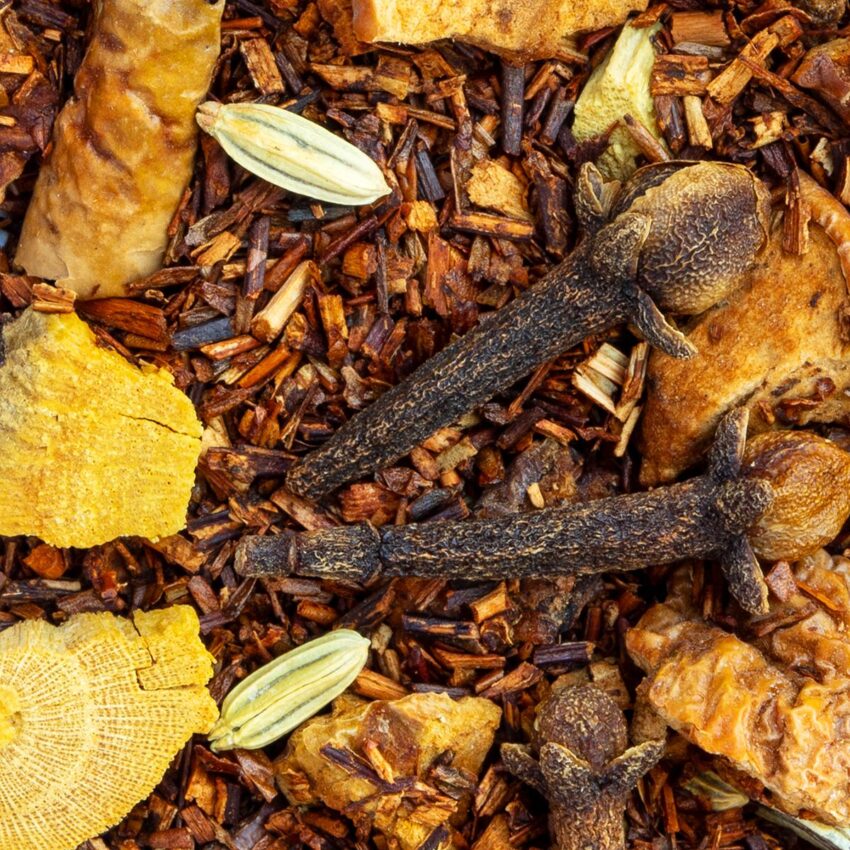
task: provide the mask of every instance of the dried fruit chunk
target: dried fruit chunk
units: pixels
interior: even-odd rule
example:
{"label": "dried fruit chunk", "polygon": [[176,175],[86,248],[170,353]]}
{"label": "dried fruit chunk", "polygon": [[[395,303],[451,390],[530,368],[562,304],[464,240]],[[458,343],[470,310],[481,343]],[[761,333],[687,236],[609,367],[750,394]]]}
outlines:
{"label": "dried fruit chunk", "polygon": [[[374,826],[396,842],[402,850],[417,850],[434,831],[450,821],[464,804],[429,785],[429,772],[441,755],[444,767],[451,752],[450,765],[468,778],[471,787],[492,744],[502,711],[489,700],[470,696],[456,702],[444,694],[414,694],[395,701],[364,702],[346,694],[336,700],[331,716],[316,718],[301,726],[290,738],[285,754],[274,763],[279,784],[293,805],[322,803],[347,814],[374,818]],[[366,770],[357,770],[355,766],[365,764]]]}
{"label": "dried fruit chunk", "polygon": [[214,751],[236,748],[256,749],[275,741],[311,717],[342,693],[354,680],[368,659],[370,641],[352,630],[339,629],[312,640],[261,667],[239,684],[229,693],[222,706],[221,718],[209,735]]}
{"label": "dried fruit chunk", "polygon": [[527,189],[517,176],[502,163],[495,160],[483,159],[473,167],[467,188],[471,201],[478,206],[495,210],[513,218],[528,221],[532,220],[527,201]]}
{"label": "dried fruit chunk", "polygon": [[[795,83],[814,92],[825,101],[846,121],[850,118],[850,47],[850,39],[839,38],[817,46],[807,52],[792,78]],[[840,0],[840,6],[844,7],[845,3]]]}
{"label": "dried fruit chunk", "polygon": [[53,152],[42,167],[24,223],[15,261],[30,274],[56,280],[85,298],[124,295],[126,283],[158,270],[167,244],[167,228],[192,173],[196,144],[195,108],[207,92],[219,49],[219,26],[224,0],[105,0],[95,5],[96,13],[91,43],[75,79],[75,96],[66,104],[55,125]]}
{"label": "dried fruit chunk", "polygon": [[212,659],[198,638],[199,622],[194,610],[185,605],[136,615],[133,622],[104,613],[75,615],[60,629],[40,620],[26,621],[0,633],[0,819],[0,850],[68,850],[115,824],[155,787],[175,754],[194,732],[207,732],[217,717],[217,707],[204,686],[212,674]]}
{"label": "dried fruit chunk", "polygon": [[[663,139],[657,127],[654,105],[650,90],[650,78],[655,60],[655,51],[651,39],[660,27],[637,28],[627,25],[623,29],[614,46],[600,66],[595,69],[576,102],[573,132],[577,140],[581,141],[604,133],[627,115],[636,119],[664,145]],[[636,170],[636,158],[640,151],[625,126],[617,126],[611,134],[608,147],[596,163],[605,176],[625,180]]]}
{"label": "dried fruit chunk", "polygon": [[497,53],[524,59],[556,57],[570,52],[568,37],[580,31],[597,29],[621,23],[631,11],[646,9],[647,0],[598,0],[579,2],[572,0],[353,0],[354,31],[359,39],[369,42],[379,41],[418,44],[450,38],[466,41]]}
{"label": "dried fruit chunk", "polygon": [[368,204],[390,192],[383,175],[376,163],[352,144],[298,114],[267,104],[222,104],[208,102],[199,106],[197,120],[202,129],[214,137],[228,154],[245,169],[269,182],[292,192],[331,203],[348,204]]}
{"label": "dried fruit chunk", "polygon": [[641,690],[652,707],[672,727],[707,752],[729,758],[737,768],[755,777],[776,795],[774,802],[793,815],[805,809],[831,825],[850,821],[850,743],[846,731],[850,722],[850,697],[846,679],[826,679],[822,682],[783,669],[741,639],[690,617],[695,616],[679,599],[670,604],[655,605],[627,635],[627,647],[632,657],[649,675]]}
{"label": "dried fruit chunk", "polygon": [[0,476],[0,535],[32,535],[58,547],[91,547],[127,534],[159,539],[183,528],[200,447],[201,428],[189,399],[173,386],[171,374],[163,370],[136,368],[114,352],[98,346],[91,329],[74,314],[49,315],[29,311],[5,329],[6,361],[0,368]]}
{"label": "dried fruit chunk", "polygon": [[850,411],[850,346],[842,337],[839,317],[848,297],[837,250],[821,227],[812,226],[810,251],[802,257],[784,254],[778,232],[739,291],[730,294],[729,299],[695,320],[687,335],[699,353],[685,363],[656,352],[651,353],[647,377],[648,394],[642,422],[641,449],[643,454],[641,481],[648,486],[669,482],[697,461],[709,443],[718,421],[726,411],[744,403],[750,411],[749,434],[753,435],[790,419],[795,424],[824,421],[841,421]]}

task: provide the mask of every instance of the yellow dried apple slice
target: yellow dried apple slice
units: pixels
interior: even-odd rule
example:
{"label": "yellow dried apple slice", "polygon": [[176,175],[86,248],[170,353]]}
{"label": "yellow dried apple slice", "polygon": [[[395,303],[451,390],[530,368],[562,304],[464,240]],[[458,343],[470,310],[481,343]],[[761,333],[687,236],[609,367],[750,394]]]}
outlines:
{"label": "yellow dried apple slice", "polygon": [[25,621],[0,634],[0,850],[69,850],[116,824],[140,800],[146,797],[160,780],[171,760],[193,733],[206,733],[217,719],[217,707],[204,686],[212,674],[213,661],[198,637],[199,621],[193,609],[184,605],[135,615],[133,622],[106,613],[76,615],[60,628],[41,621]]}
{"label": "yellow dried apple slice", "polygon": [[121,536],[164,537],[183,529],[200,447],[201,428],[189,399],[174,386],[169,372],[151,367],[141,371],[114,352],[97,344],[93,331],[74,314],[50,315],[29,311],[5,329],[6,362],[0,368],[0,535],[32,535],[60,547],[91,547]]}

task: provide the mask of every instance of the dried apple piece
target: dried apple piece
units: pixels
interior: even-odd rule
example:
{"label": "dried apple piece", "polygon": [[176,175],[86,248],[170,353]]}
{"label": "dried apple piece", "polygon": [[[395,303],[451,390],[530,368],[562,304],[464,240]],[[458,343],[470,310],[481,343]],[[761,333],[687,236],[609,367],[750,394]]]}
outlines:
{"label": "dried apple piece", "polygon": [[794,815],[805,809],[831,825],[850,821],[850,741],[846,732],[850,719],[850,694],[845,677],[801,675],[798,669],[828,669],[827,659],[846,657],[846,641],[835,628],[818,634],[823,625],[821,617],[810,620],[807,627],[799,623],[754,645],[701,621],[679,593],[670,602],[652,607],[627,635],[627,647],[634,661],[650,675],[639,691],[664,721],[706,752],[728,758],[736,768],[750,774],[773,793],[772,803]]}
{"label": "dried apple piece", "polygon": [[167,229],[190,178],[196,149],[195,109],[206,94],[219,50],[219,27],[224,0],[105,0],[97,5],[91,42],[75,79],[74,96],[65,106],[55,124],[52,153],[41,169],[23,227],[16,260],[29,274],[56,280],[85,298],[124,295],[126,283],[158,270],[168,241]]}
{"label": "dried apple piece", "polygon": [[39,620],[21,622],[0,635],[0,850],[68,850],[114,825],[156,786],[177,751],[193,733],[207,733],[217,717],[217,707],[204,686],[213,672],[213,661],[198,637],[199,621],[193,609],[184,605],[135,615],[134,622],[105,613],[76,615],[60,628]]}
{"label": "dried apple piece", "polygon": [[850,413],[850,345],[843,336],[839,317],[847,304],[847,289],[837,248],[822,227],[812,226],[809,252],[800,257],[782,252],[780,232],[775,232],[765,253],[745,279],[744,285],[724,302],[694,320],[686,336],[699,352],[688,361],[679,361],[655,351],[651,354],[647,376],[648,395],[642,422],[641,449],[643,454],[641,481],[648,486],[669,482],[701,458],[723,413],[743,404],[750,410],[749,435],[782,425],[840,421]]}
{"label": "dried apple piece", "polygon": [[627,180],[637,168],[636,159],[641,152],[622,120],[628,115],[635,119],[664,147],[663,138],[658,129],[653,99],[650,90],[650,80],[656,57],[652,39],[661,27],[637,28],[627,24],[622,30],[615,44],[604,60],[593,72],[576,102],[573,132],[577,140],[582,141],[604,134],[613,127],[606,149],[596,162],[605,177]]}
{"label": "dried apple piece", "polygon": [[6,363],[0,367],[0,470],[0,535],[33,535],[57,547],[91,547],[121,536],[164,537],[183,529],[203,431],[189,399],[173,385],[172,377],[166,370],[136,368],[117,353],[99,346],[90,328],[74,314],[45,314],[28,311],[5,329]]}
{"label": "dried apple piece", "polygon": [[312,719],[293,733],[283,756],[274,764],[279,784],[292,805],[324,804],[357,819],[372,818],[375,826],[403,850],[417,850],[436,830],[441,829],[464,808],[464,801],[447,796],[429,783],[431,767],[448,764],[472,785],[493,742],[502,711],[487,699],[469,697],[456,701],[441,693],[412,694],[398,700],[368,702],[346,695],[336,699],[331,716]]}
{"label": "dried apple piece", "polygon": [[557,57],[572,52],[568,37],[580,31],[597,29],[621,23],[631,11],[646,9],[646,0],[599,0],[577,3],[572,0],[448,0],[353,0],[354,30],[357,37],[366,42],[382,41],[415,44],[450,38],[466,41],[497,53],[525,59]]}

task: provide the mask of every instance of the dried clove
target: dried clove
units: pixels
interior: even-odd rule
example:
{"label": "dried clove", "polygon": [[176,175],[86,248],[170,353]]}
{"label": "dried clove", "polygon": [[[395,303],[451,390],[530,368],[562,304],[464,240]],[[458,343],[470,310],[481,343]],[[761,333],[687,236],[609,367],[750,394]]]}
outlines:
{"label": "dried clove", "polygon": [[[706,475],[650,492],[606,498],[562,509],[545,509],[516,516],[378,528],[366,523],[301,534],[288,538],[247,537],[237,551],[236,568],[246,575],[287,574],[365,581],[378,573],[478,580],[511,577],[568,575],[638,568],[690,558],[718,556],[734,596],[746,611],[764,612],[768,593],[750,539],[771,542],[770,556],[775,557],[783,542],[796,548],[795,525],[805,512],[794,510],[790,502],[827,504],[831,494],[844,505],[840,492],[845,475],[834,476],[836,452],[847,468],[850,456],[824,439],[807,432],[788,433],[778,446],[769,441],[763,453],[750,454],[746,467],[743,462],[748,414],[744,409],[727,414],[718,428]],[[830,509],[805,518],[807,527],[818,526],[818,532],[836,535],[844,518]],[[789,492],[785,470],[798,459],[806,457],[806,475],[794,479],[799,492]],[[817,454],[830,463],[812,462]],[[771,462],[775,449],[780,455]]]}
{"label": "dried clove", "polygon": [[585,236],[571,256],[518,299],[419,367],[414,373],[346,424],[326,443],[289,472],[288,487],[297,494],[315,499],[404,455],[425,438],[546,361],[592,335],[629,320],[636,325],[652,344],[675,357],[688,357],[696,350],[662,315],[661,309],[680,314],[698,314],[728,295],[736,287],[766,241],[770,199],[764,185],[742,166],[713,162],[688,163],[670,162],[641,168],[618,194],[589,163],[580,172],[575,202]]}
{"label": "dried clove", "polygon": [[502,744],[501,755],[508,769],[547,798],[550,806],[550,829],[556,850],[620,850],[625,847],[625,812],[628,796],[643,775],[658,762],[664,751],[664,741],[649,741],[627,749],[628,741],[627,725],[621,710],[610,696],[594,685],[575,685],[556,692],[538,706],[533,749],[517,744]]}

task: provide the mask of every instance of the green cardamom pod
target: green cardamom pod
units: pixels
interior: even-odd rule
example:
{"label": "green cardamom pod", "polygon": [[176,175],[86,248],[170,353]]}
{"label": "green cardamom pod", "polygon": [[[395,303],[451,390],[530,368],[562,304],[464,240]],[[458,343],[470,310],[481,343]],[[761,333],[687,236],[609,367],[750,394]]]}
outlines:
{"label": "green cardamom pod", "polygon": [[354,631],[339,629],[313,640],[283,655],[260,668],[236,686],[223,701],[219,719],[209,735],[212,750],[219,751],[236,748],[257,749],[278,739],[308,719],[328,704],[352,683],[367,661],[370,641]]}
{"label": "green cardamom pod", "polygon": [[198,108],[196,118],[201,128],[215,138],[230,157],[248,171],[273,184],[295,193],[328,202],[346,205],[369,204],[390,191],[382,172],[372,159],[353,145],[314,122],[285,109],[265,104],[247,103],[221,104],[207,101]]}

